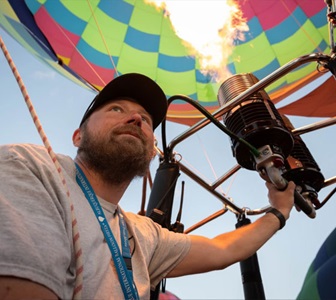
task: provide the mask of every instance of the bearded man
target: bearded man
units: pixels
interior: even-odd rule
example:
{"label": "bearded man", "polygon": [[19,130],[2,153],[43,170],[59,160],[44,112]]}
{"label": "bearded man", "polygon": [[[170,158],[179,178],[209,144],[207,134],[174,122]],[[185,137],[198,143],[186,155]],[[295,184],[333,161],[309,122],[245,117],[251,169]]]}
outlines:
{"label": "bearded man", "polygon": [[[167,103],[164,93],[156,83],[144,75],[133,73],[120,76],[110,82],[95,98],[85,113],[79,127],[73,134],[73,143],[79,150],[74,160],[66,155],[57,154],[74,206],[69,205],[68,194],[47,152],[43,147],[32,145],[4,145],[0,151],[0,299],[70,299],[76,295],[76,276],[84,276],[80,287],[83,299],[149,299],[151,292],[163,278],[180,276],[221,269],[251,256],[275,233],[284,226],[294,203],[294,185],[291,181],[285,191],[279,191],[267,183],[270,202],[273,207],[272,213],[267,213],[251,224],[213,238],[171,232],[146,217],[123,211],[119,206],[119,202],[133,178],[145,174],[154,155],[154,130],[166,116]],[[79,237],[73,235],[71,213],[74,208],[82,248],[76,253],[72,242]],[[83,268],[76,269],[76,258],[82,256]]]}

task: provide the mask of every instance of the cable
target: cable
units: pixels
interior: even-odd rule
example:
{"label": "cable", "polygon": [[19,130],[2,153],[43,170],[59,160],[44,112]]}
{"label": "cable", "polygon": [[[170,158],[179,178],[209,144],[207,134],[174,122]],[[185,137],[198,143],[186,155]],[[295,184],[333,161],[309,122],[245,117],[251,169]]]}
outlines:
{"label": "cable", "polygon": [[[173,101],[178,99],[186,102],[193,106],[198,110],[217,127],[226,134],[232,138],[245,145],[255,157],[259,157],[260,154],[258,150],[252,145],[245,140],[239,137],[227,128],[215,118],[214,118],[212,114],[210,113],[202,106],[200,104],[189,97],[184,95],[173,95],[175,96],[171,96],[168,100],[168,107]],[[162,134],[162,143],[163,147],[164,159],[165,161],[169,161],[169,155],[166,142],[166,119],[164,119],[161,126]]]}

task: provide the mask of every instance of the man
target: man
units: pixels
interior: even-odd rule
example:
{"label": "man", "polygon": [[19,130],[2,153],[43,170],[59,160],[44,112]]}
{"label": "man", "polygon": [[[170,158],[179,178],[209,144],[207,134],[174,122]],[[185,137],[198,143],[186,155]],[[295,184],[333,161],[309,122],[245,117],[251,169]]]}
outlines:
{"label": "man", "polygon": [[[154,155],[154,140],[153,131],[166,115],[167,105],[164,93],[154,81],[140,74],[125,74],[111,81],[96,97],[84,115],[79,128],[73,133],[73,143],[79,149],[74,161],[68,156],[58,155],[74,206],[82,249],[83,267],[82,299],[149,299],[150,291],[165,277],[173,277],[221,269],[252,255],[281,227],[288,218],[293,205],[294,184],[290,182],[286,191],[280,192],[268,183],[270,202],[274,209],[251,224],[212,239],[199,236],[174,233],[162,228],[147,217],[123,212],[118,204],[128,186],[134,177],[144,175]],[[31,145],[8,145],[0,148],[0,299],[24,298],[35,299],[69,299],[73,296],[76,277],[70,207],[66,192],[46,150],[42,147]]]}

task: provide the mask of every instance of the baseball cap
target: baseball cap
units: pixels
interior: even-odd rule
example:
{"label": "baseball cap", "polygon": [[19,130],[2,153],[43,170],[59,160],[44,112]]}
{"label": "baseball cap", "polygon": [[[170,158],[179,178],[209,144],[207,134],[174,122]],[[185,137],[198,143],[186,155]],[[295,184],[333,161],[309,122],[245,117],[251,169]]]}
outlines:
{"label": "baseball cap", "polygon": [[155,129],[162,121],[165,117],[167,112],[167,100],[163,91],[155,81],[145,75],[137,73],[127,73],[117,77],[108,83],[93,100],[87,109],[80,123],[80,127],[88,117],[97,109],[114,99],[126,98],[130,98],[134,100],[139,104],[151,115],[153,122],[153,129]]}

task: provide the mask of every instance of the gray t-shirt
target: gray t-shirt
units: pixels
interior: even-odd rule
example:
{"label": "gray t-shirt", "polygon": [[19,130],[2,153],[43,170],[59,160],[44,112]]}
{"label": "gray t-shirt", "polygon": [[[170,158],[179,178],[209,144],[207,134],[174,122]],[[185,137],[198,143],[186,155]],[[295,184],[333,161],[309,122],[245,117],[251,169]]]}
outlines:
{"label": "gray t-shirt", "polygon": [[[58,173],[44,147],[34,145],[25,144],[0,146],[0,275],[13,276],[29,279],[48,287],[62,299],[72,299],[75,280],[75,261],[69,200]],[[84,274],[82,299],[124,299],[110,252],[97,220],[88,202],[76,181],[74,161],[69,156],[59,155],[57,157],[61,165],[74,207],[78,225],[83,256]],[[155,287],[185,256],[190,248],[190,240],[187,235],[175,233],[162,228],[151,219],[131,213],[123,213],[127,224],[132,255],[133,276],[141,299],[149,299],[150,289]],[[106,201],[99,199],[116,239],[120,245],[120,232],[118,216],[115,212],[116,206]]]}

